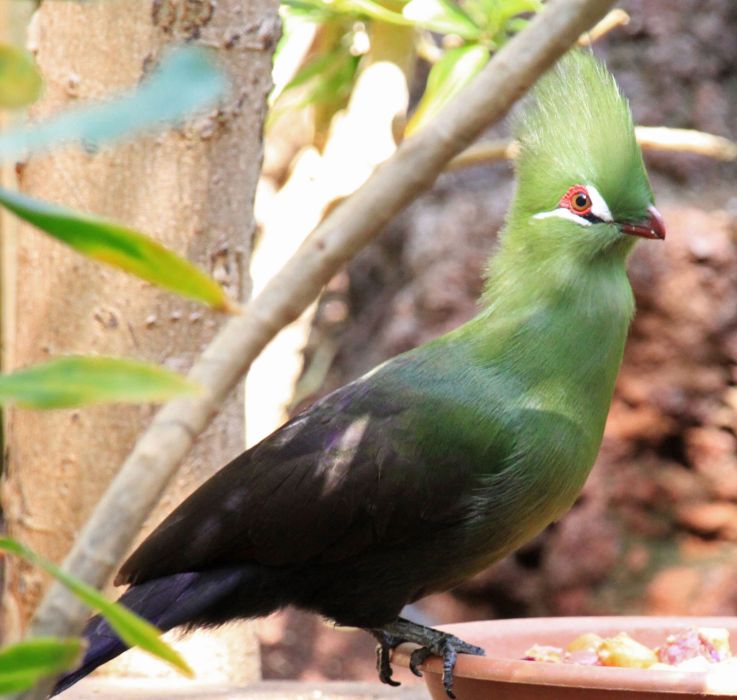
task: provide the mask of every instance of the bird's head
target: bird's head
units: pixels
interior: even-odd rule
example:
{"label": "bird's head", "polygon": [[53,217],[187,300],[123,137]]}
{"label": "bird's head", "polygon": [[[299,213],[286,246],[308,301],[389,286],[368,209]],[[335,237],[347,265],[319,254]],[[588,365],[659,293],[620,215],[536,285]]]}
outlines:
{"label": "bird's head", "polygon": [[664,223],[653,202],[653,195],[636,139],[629,106],[607,69],[588,52],[572,51],[538,82],[529,104],[516,125],[519,154],[517,161],[518,187],[510,213],[510,231],[524,229],[524,247],[543,255],[560,251],[588,260],[599,259],[603,256],[624,257],[637,238],[664,239]]}

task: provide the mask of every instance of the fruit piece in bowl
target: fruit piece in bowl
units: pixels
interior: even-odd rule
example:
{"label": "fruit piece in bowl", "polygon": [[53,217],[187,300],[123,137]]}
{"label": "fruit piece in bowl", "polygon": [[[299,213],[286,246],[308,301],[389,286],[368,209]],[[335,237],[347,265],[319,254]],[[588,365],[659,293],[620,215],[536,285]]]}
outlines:
{"label": "fruit piece in bowl", "polygon": [[710,665],[724,662],[737,663],[737,659],[733,656],[730,648],[729,631],[725,628],[700,627],[682,630],[668,635],[661,646],[653,648],[641,643],[625,632],[604,638],[594,633],[582,634],[562,648],[550,645],[534,644],[524,653],[523,660],[553,663],[572,663],[613,667],[703,671],[709,669]]}

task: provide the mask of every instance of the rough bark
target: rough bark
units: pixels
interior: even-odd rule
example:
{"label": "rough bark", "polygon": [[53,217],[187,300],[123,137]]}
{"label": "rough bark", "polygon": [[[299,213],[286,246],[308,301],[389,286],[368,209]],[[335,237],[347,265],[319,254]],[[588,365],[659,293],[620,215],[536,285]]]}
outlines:
{"label": "rough bark", "polygon": [[[275,3],[264,0],[244,4],[236,1],[114,0],[104,3],[45,3],[33,19],[30,38],[46,81],[46,93],[33,115],[40,118],[80,100],[97,99],[137,83],[171,42],[192,41],[214,47],[234,86],[221,108],[179,128],[89,154],[72,148],[33,160],[19,170],[20,189],[33,195],[112,217],[147,232],[212,273],[237,298],[248,292],[247,266],[253,227],[252,202],[262,153],[261,134],[265,96],[269,88],[271,55],[278,28]],[[184,372],[212,338],[221,317],[124,274],[86,260],[25,226],[17,242],[16,328],[10,330],[9,368],[22,366],[67,353],[115,354],[152,360]],[[148,406],[109,406],[42,413],[14,409],[8,416],[8,457],[4,488],[4,504],[9,533],[58,562],[154,411]],[[201,439],[146,526],[147,531],[178,501],[244,447],[242,395],[231,397],[217,420]],[[17,636],[39,598],[45,582],[37,572],[13,561],[9,567],[4,602],[7,637]],[[237,670],[239,679],[256,676],[258,661],[254,636],[240,632]]]}

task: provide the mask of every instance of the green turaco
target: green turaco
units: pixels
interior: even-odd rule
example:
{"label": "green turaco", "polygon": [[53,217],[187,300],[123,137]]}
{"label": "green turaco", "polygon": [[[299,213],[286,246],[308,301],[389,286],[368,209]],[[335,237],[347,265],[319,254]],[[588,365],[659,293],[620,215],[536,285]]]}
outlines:
{"label": "green turaco", "polygon": [[[399,616],[404,606],[430,593],[447,590],[514,550],[568,510],[576,499],[597,456],[633,309],[633,297],[624,266],[637,238],[663,239],[665,234],[635,138],[630,112],[612,77],[590,53],[573,52],[542,79],[517,124],[517,186],[476,317],[454,331],[387,362],[322,399],[227,465],[174,510],[123,565],[116,583],[130,585],[121,602],[162,628],[215,626],[234,618],[254,618],[289,605],[318,613],[342,625],[364,628],[377,638],[379,678],[392,684],[391,649],[405,640],[419,645],[411,660],[414,672],[431,653],[444,658],[444,687],[450,696],[457,653],[482,654],[483,650]],[[85,631],[90,645],[81,668],[60,681],[57,693],[126,648],[102,620],[93,618]]]}

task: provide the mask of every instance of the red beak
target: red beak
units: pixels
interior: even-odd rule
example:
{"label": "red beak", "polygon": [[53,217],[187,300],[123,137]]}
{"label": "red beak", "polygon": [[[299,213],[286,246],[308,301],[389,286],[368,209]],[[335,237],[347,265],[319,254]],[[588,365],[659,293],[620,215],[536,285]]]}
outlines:
{"label": "red beak", "polygon": [[622,223],[619,225],[622,233],[652,239],[664,240],[666,236],[665,224],[661,214],[652,204],[648,208],[649,217],[643,221],[631,223]]}

